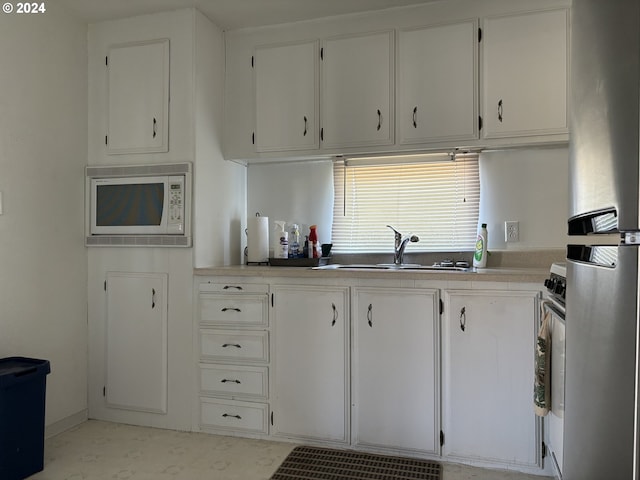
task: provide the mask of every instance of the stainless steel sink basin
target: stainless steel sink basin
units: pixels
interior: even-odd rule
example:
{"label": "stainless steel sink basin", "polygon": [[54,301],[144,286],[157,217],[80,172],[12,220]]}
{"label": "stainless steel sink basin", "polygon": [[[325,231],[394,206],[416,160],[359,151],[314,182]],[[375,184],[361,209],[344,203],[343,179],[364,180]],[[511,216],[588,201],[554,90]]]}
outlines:
{"label": "stainless steel sink basin", "polygon": [[429,266],[417,264],[402,264],[398,265],[394,264],[330,264],[325,266],[313,267],[313,269],[324,270],[336,270],[340,269],[359,270],[407,270],[430,271],[453,272],[474,272],[474,268],[453,266],[441,266],[435,265]]}

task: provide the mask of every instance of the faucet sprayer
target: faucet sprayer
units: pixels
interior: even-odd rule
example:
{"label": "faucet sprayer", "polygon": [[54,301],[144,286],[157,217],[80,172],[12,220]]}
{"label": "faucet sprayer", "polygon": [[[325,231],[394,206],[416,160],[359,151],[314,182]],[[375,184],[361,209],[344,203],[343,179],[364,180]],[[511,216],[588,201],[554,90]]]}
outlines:
{"label": "faucet sprayer", "polygon": [[393,226],[387,225],[387,227],[393,230],[395,239],[394,246],[394,265],[400,265],[403,263],[403,259],[404,251],[408,242],[415,243],[419,241],[419,237],[413,234],[408,236],[403,239],[403,237],[401,233],[397,231]]}

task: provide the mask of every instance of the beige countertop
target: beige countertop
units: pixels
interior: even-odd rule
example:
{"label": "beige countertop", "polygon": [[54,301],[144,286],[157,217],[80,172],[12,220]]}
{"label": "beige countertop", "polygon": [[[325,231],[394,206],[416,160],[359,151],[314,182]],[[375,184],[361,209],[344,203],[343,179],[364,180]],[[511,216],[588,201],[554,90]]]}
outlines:
{"label": "beige countertop", "polygon": [[334,269],[314,269],[307,267],[238,266],[227,266],[200,268],[194,269],[194,274],[198,276],[273,277],[328,278],[357,278],[388,279],[466,281],[511,282],[522,283],[538,283],[542,284],[549,274],[549,268],[525,267],[502,267],[479,269],[473,272],[443,271],[397,270],[392,269],[384,270]]}

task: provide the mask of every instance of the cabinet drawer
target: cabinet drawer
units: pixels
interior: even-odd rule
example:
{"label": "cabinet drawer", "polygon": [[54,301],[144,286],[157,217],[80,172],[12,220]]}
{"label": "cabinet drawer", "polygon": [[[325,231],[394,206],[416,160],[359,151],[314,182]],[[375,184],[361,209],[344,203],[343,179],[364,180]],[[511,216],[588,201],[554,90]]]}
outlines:
{"label": "cabinet drawer", "polygon": [[231,400],[224,400],[205,398],[200,398],[200,422],[203,429],[207,428],[251,432],[268,434],[268,405],[261,403],[240,402]]}
{"label": "cabinet drawer", "polygon": [[237,326],[245,325],[254,326],[268,326],[268,299],[267,295],[223,295],[212,293],[204,293],[199,293],[200,321],[203,324]]}
{"label": "cabinet drawer", "polygon": [[259,362],[267,362],[269,349],[268,346],[268,332],[228,331],[201,329],[200,334],[200,353],[203,359],[235,361],[241,360]]}
{"label": "cabinet drawer", "polygon": [[214,365],[200,364],[200,390],[203,395],[224,395],[236,398],[244,397],[260,399],[266,399],[268,395],[268,372],[267,367]]}
{"label": "cabinet drawer", "polygon": [[211,293],[238,294],[267,294],[269,291],[269,286],[266,284],[256,284],[234,283],[210,283],[208,282],[199,284],[199,292],[202,293],[206,292]]}

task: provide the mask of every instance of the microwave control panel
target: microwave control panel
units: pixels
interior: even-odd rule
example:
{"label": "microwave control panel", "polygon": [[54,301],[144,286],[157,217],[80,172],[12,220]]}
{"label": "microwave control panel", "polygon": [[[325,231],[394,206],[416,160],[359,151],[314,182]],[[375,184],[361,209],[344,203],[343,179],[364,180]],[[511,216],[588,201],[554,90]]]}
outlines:
{"label": "microwave control panel", "polygon": [[168,179],[168,183],[169,207],[167,221],[167,233],[172,234],[180,234],[184,233],[184,202],[185,176],[170,176]]}

